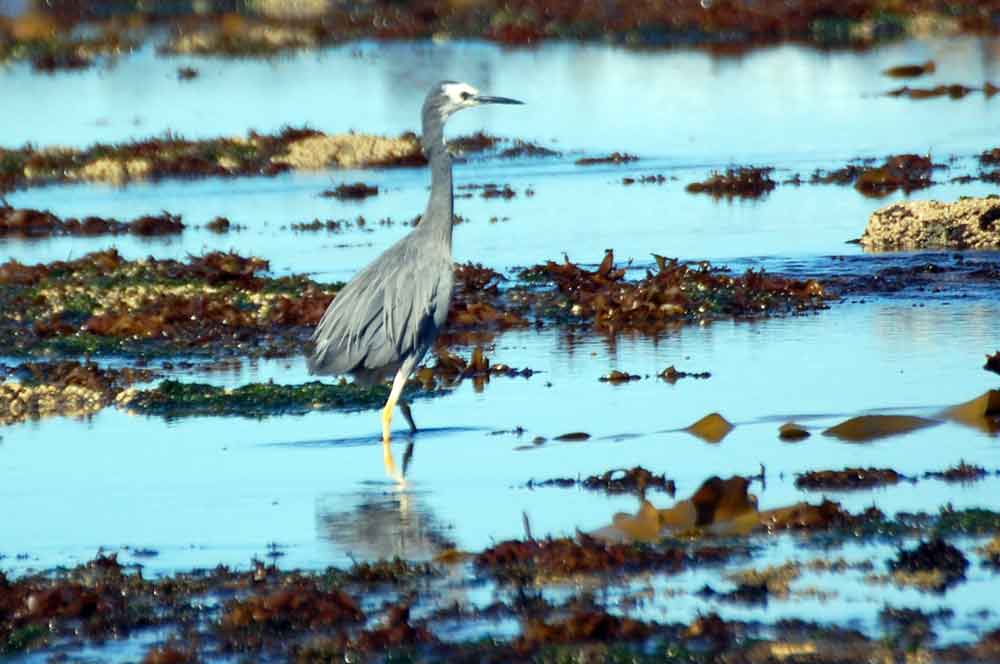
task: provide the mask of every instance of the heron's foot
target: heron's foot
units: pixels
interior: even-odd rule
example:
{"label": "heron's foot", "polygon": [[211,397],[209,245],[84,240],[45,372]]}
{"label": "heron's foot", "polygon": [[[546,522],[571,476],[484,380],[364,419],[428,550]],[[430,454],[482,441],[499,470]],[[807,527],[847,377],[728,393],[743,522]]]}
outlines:
{"label": "heron's foot", "polygon": [[418,431],[412,416],[411,408],[408,402],[401,399],[399,403],[402,412],[408,424],[411,434],[415,434]]}

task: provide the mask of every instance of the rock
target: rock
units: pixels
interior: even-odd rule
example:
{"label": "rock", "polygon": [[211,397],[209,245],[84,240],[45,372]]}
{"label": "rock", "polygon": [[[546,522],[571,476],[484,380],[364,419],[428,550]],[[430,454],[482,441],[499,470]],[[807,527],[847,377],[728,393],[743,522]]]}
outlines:
{"label": "rock", "polygon": [[1000,249],[1000,197],[989,196],[984,198],[962,198],[952,204],[938,201],[910,201],[892,204],[873,213],[861,241],[866,250],[903,250],[933,248],[966,249]]}
{"label": "rock", "polygon": [[287,164],[297,170],[321,170],[334,166],[342,168],[351,168],[419,162],[422,158],[418,138],[412,134],[404,134],[397,138],[351,133],[347,134],[309,136],[289,144],[287,154],[273,157],[271,161],[277,164]]}

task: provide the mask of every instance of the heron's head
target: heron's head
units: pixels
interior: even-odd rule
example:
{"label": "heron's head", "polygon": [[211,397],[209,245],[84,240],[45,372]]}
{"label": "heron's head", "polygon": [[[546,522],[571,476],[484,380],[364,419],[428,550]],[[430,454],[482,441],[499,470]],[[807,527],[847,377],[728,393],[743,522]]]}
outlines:
{"label": "heron's head", "polygon": [[442,124],[452,115],[460,110],[486,104],[522,104],[523,102],[509,98],[483,95],[474,87],[466,83],[451,81],[442,81],[433,87],[429,93],[423,105],[423,117],[425,126],[430,122],[435,121]]}

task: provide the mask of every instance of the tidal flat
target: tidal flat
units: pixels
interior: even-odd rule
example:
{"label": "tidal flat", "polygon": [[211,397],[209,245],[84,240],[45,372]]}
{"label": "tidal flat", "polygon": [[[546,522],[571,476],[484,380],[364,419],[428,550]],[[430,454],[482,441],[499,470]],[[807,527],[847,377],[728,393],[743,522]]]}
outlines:
{"label": "tidal flat", "polygon": [[[1000,249],[935,248],[880,252],[860,241],[875,210],[916,200],[954,201],[996,193],[998,37],[963,13],[948,30],[924,33],[885,14],[839,47],[756,30],[738,50],[703,43],[643,44],[562,38],[527,9],[478,40],[474,21],[446,36],[286,32],[294,47],[234,54],[220,47],[279,18],[195,19],[170,43],[122,31],[115,46],[85,52],[87,66],[39,68],[45,50],[25,51],[0,68],[0,304],[0,658],[14,662],[379,661],[1000,661],[1000,617],[992,599],[1000,583],[1000,383]],[[387,390],[309,375],[301,350],[326,307],[349,278],[412,228],[427,202],[429,175],[416,147],[420,103],[431,82],[457,79],[527,102],[515,109],[469,111],[448,126],[456,159],[455,300],[439,343],[407,387],[420,432],[397,425],[392,449],[406,482],[385,477],[377,414]],[[509,46],[540,24],[549,36],[529,48]],[[987,211],[978,230],[989,233],[996,218]]]}

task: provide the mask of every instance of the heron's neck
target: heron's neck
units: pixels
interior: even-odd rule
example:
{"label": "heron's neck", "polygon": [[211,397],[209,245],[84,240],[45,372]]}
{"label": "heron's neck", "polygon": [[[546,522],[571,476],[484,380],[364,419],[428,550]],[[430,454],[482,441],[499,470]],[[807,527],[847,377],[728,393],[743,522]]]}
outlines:
{"label": "heron's neck", "polygon": [[421,141],[423,150],[430,164],[432,182],[430,200],[419,227],[420,232],[434,237],[437,241],[434,246],[444,246],[450,254],[451,249],[453,214],[452,161],[446,146],[444,136],[444,119],[433,98],[429,98],[422,110],[422,132]]}
{"label": "heron's neck", "polygon": [[427,152],[431,170],[431,188],[430,199],[425,213],[419,226],[424,232],[434,236],[443,242],[450,252],[452,240],[453,214],[453,196],[452,163],[451,158],[443,143]]}

